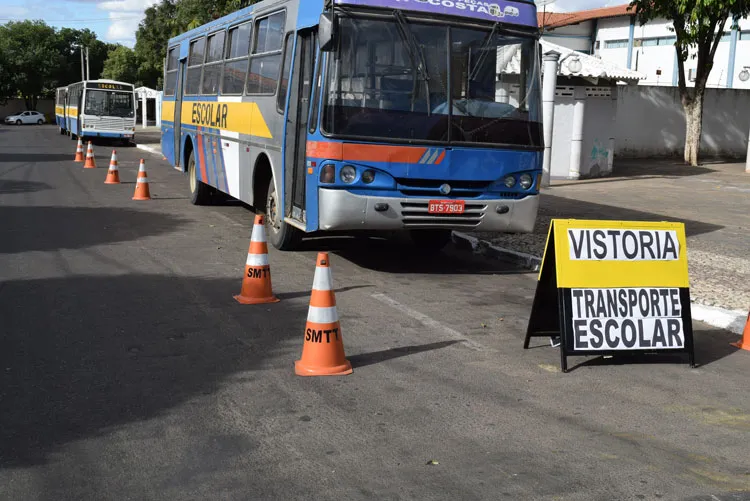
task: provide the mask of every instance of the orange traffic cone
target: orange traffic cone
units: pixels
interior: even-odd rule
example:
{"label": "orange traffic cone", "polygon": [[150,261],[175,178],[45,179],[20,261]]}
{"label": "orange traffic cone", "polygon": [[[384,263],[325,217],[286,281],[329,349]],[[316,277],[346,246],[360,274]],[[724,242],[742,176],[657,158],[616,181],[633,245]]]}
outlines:
{"label": "orange traffic cone", "polygon": [[135,200],[151,200],[147,174],[145,168],[145,161],[141,158],[139,168],[134,195],[132,199]]}
{"label": "orange traffic cone", "polygon": [[736,347],[745,350],[750,351],[750,311],[748,316],[743,332],[741,340],[735,343],[730,343]]}
{"label": "orange traffic cone", "polygon": [[79,136],[78,140],[76,153],[74,161],[77,162],[84,162],[84,157],[82,141],[81,140]]}
{"label": "orange traffic cone", "polygon": [[328,253],[321,251],[318,255],[306,325],[303,349],[301,359],[295,362],[295,373],[300,376],[346,375],[352,373],[352,368],[350,363],[345,357],[341,330],[332,283],[332,279]]}
{"label": "orange traffic cone", "polygon": [[86,156],[86,160],[84,166],[84,168],[96,168],[95,159],[93,151],[93,149],[91,141],[89,141]]}
{"label": "orange traffic cone", "polygon": [[118,165],[117,159],[116,150],[113,150],[111,159],[106,179],[105,180],[105,184],[120,184]]}
{"label": "orange traffic cone", "polygon": [[264,216],[256,215],[246,262],[245,271],[240,294],[233,297],[241,304],[259,304],[279,302],[278,298],[273,295],[270,269],[264,224]]}

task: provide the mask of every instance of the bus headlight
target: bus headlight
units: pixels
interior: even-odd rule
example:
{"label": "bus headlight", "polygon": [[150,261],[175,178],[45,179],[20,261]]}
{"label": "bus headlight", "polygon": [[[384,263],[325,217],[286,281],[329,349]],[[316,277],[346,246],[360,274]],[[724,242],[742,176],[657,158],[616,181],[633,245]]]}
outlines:
{"label": "bus headlight", "polygon": [[362,176],[362,180],[365,184],[369,184],[373,182],[375,177],[375,172],[371,170],[367,170],[363,172]]}
{"label": "bus headlight", "polygon": [[520,177],[520,184],[523,189],[529,189],[531,186],[533,181],[532,177],[528,174],[522,174]]}
{"label": "bus headlight", "polygon": [[320,182],[322,183],[329,184],[334,183],[335,179],[335,169],[334,165],[329,165],[322,166],[320,176]]}
{"label": "bus headlight", "polygon": [[507,188],[511,188],[515,186],[516,182],[516,180],[514,176],[510,175],[505,177],[504,182],[504,183]]}
{"label": "bus headlight", "polygon": [[350,165],[346,165],[341,169],[340,176],[341,181],[347,184],[353,183],[356,177],[356,169]]}

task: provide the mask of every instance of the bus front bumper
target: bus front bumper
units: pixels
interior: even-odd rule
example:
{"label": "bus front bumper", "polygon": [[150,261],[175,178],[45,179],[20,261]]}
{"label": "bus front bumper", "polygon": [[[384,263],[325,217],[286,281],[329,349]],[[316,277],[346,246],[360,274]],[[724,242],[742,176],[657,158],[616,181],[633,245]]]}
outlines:
{"label": "bus front bumper", "polygon": [[539,195],[530,195],[520,199],[504,199],[466,200],[464,214],[428,214],[428,206],[431,198],[403,198],[354,195],[346,190],[319,188],[319,229],[324,231],[339,230],[392,230],[440,228],[464,231],[478,231],[528,233],[533,230],[539,204]]}

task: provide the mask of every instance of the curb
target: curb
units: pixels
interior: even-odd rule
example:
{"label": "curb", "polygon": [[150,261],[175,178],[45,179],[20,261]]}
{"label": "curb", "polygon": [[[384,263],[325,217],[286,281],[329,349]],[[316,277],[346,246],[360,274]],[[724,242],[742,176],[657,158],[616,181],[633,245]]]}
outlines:
{"label": "curb", "polygon": [[[534,272],[538,272],[541,266],[541,258],[533,255],[495,246],[488,242],[460,232],[453,232],[453,241],[459,249],[472,251],[479,254],[523,267]],[[691,311],[693,320],[701,321],[713,327],[724,329],[735,334],[741,335],[747,320],[747,313],[740,311],[705,305],[691,300]]]}
{"label": "curb", "polygon": [[541,264],[541,258],[533,255],[495,246],[486,241],[477,238],[460,232],[453,232],[453,241],[458,248],[466,250],[469,249],[476,253],[506,262],[518,265],[535,272],[539,271]]}
{"label": "curb", "polygon": [[136,146],[137,148],[145,151],[155,155],[162,156],[162,153],[160,147],[157,147],[151,146],[147,144],[137,144]]}

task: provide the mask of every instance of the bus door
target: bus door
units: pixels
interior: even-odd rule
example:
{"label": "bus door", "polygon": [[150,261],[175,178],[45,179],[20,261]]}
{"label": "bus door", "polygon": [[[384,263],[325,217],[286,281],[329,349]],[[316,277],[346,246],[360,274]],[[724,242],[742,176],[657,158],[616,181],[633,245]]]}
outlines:
{"label": "bus door", "polygon": [[298,33],[291,81],[289,86],[290,90],[289,105],[287,117],[285,144],[285,216],[304,223],[306,168],[306,148],[314,66],[316,37],[314,31],[306,30]]}
{"label": "bus door", "polygon": [[181,166],[182,162],[181,151],[181,111],[183,95],[183,80],[187,58],[187,56],[178,61],[178,69],[175,90],[174,124],[174,150],[175,154],[174,163],[175,167]]}

